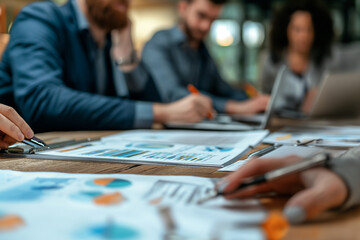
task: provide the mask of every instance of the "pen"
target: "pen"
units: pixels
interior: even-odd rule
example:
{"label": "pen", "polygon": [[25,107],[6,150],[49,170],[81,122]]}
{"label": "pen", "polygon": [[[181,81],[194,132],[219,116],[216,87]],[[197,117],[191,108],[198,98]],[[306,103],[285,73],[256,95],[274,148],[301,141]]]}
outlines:
{"label": "pen", "polygon": [[251,98],[258,96],[260,94],[254,86],[248,83],[245,83],[244,85],[244,89],[247,95]]}
{"label": "pen", "polygon": [[[190,84],[189,83],[187,87],[190,92],[190,93],[195,94],[200,94],[200,92],[194,85]],[[214,117],[213,113],[210,111],[209,111],[207,115],[207,116],[209,119],[213,119]]]}
{"label": "pen", "polygon": [[269,146],[261,149],[252,153],[248,154],[248,158],[255,157],[260,157],[276,149],[277,148],[281,147],[282,145],[275,144],[270,146]]}
{"label": "pen", "polygon": [[[238,191],[251,186],[257,185],[271,181],[292,174],[301,172],[315,167],[324,166],[328,167],[330,158],[330,154],[321,153],[310,158],[295,164],[290,165],[279,169],[274,170],[257,177],[249,178],[244,180],[243,183],[238,186],[236,190],[231,193],[232,194]],[[226,188],[226,184],[225,186],[221,186],[209,193],[209,195],[199,200],[197,204],[201,204],[209,200],[216,198],[216,197],[225,195],[224,190]]]}
{"label": "pen", "polygon": [[[248,158],[255,157],[260,157],[284,145],[280,144],[275,144],[261,149],[252,153],[248,154]],[[317,143],[323,140],[321,139],[314,139],[310,140],[307,140],[302,142],[298,140],[296,144],[293,145],[295,146],[305,146],[309,144],[314,142]]]}
{"label": "pen", "polygon": [[45,142],[38,138],[34,136],[33,138],[28,139],[24,139],[22,142],[30,146],[35,147],[48,147],[45,143]]}

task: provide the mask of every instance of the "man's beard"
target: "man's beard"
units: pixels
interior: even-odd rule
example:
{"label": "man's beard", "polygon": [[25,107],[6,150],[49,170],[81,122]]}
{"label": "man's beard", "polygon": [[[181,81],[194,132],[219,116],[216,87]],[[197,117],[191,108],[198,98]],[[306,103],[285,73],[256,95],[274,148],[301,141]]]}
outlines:
{"label": "man's beard", "polygon": [[128,0],[109,0],[105,4],[103,0],[86,0],[89,15],[96,25],[101,28],[109,32],[115,29],[123,29],[127,26],[128,22],[128,18],[127,11],[122,12],[118,11],[113,7],[113,3],[121,3],[128,7]]}
{"label": "man's beard", "polygon": [[189,25],[184,19],[182,23],[183,24],[184,30],[187,37],[189,41],[194,42],[200,43],[203,42],[207,34],[208,33],[202,33],[203,36],[202,37],[196,36],[195,31],[197,30],[192,29]]}

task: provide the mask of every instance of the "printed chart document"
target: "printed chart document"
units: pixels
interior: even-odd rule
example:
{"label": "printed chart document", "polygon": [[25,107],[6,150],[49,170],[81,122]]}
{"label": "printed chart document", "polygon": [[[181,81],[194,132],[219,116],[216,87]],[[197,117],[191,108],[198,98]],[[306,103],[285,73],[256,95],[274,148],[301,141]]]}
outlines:
{"label": "printed chart document", "polygon": [[318,140],[311,144],[312,145],[328,147],[353,147],[360,146],[360,126],[340,126],[342,127],[334,126],[307,126],[305,127],[289,127],[282,129],[279,131],[271,134],[266,138],[264,139],[264,143],[275,144],[283,144],[292,145],[297,143],[298,140],[302,142],[312,140]]}
{"label": "printed chart document", "polygon": [[197,204],[197,200],[214,187],[213,179],[184,176],[151,176],[112,174],[103,175],[97,174],[28,173],[5,170],[0,170],[0,238],[8,240],[22,239],[83,240],[124,239],[152,240],[163,239],[238,239],[261,240],[266,238],[260,226],[267,214],[258,200],[254,199],[230,201],[220,197],[201,205]]}
{"label": "printed chart document", "polygon": [[250,146],[256,146],[268,134],[268,130],[243,132],[217,132],[195,131],[187,131],[135,130],[109,136],[97,141],[68,146],[63,148],[37,152],[42,155],[62,157],[65,159],[75,159],[122,162],[126,163],[153,164],[182,165],[212,167],[222,167],[235,161],[243,154],[248,151]]}
{"label": "printed chart document", "polygon": [[[346,150],[339,150],[329,149],[318,147],[314,147],[294,146],[282,146],[263,156],[259,157],[260,158],[280,158],[285,157],[290,155],[294,155],[305,158],[311,157],[317,154],[324,153],[324,152],[328,153],[333,157],[338,157],[343,154]],[[222,168],[217,171],[235,171],[242,166],[252,158],[249,158],[244,160],[240,160],[223,168]]]}

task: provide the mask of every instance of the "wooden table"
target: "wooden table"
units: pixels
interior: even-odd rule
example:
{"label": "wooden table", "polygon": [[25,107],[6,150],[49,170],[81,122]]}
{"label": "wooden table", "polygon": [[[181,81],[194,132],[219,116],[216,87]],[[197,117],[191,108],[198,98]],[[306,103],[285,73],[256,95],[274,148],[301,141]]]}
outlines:
{"label": "wooden table", "polygon": [[[67,161],[30,159],[13,158],[0,158],[0,169],[8,169],[22,171],[43,171],[73,173],[115,173],[132,174],[155,175],[190,175],[203,177],[220,178],[226,176],[228,173],[219,172],[214,168],[185,167],[153,165],[142,165],[95,162]],[[285,239],[294,240],[314,239],[329,240],[360,239],[360,207],[356,209],[340,214],[329,213],[325,214],[315,221],[299,226],[292,227]],[[80,139],[101,137],[116,133],[115,131],[100,131],[98,132],[56,132],[39,134],[38,136],[44,140],[54,140],[54,138]],[[276,199],[262,199],[264,205],[270,209],[281,209],[286,201],[286,198],[278,198]],[[260,145],[258,148],[264,147]]]}

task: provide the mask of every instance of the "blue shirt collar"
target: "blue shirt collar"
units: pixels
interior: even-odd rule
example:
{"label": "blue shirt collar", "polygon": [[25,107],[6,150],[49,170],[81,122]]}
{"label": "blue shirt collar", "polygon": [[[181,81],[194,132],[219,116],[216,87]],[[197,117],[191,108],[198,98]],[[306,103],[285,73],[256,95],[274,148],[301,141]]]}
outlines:
{"label": "blue shirt collar", "polygon": [[76,0],[71,0],[71,2],[75,10],[75,15],[77,20],[78,30],[80,31],[85,30],[89,30],[89,25],[88,21],[82,11],[81,11],[79,6]]}

